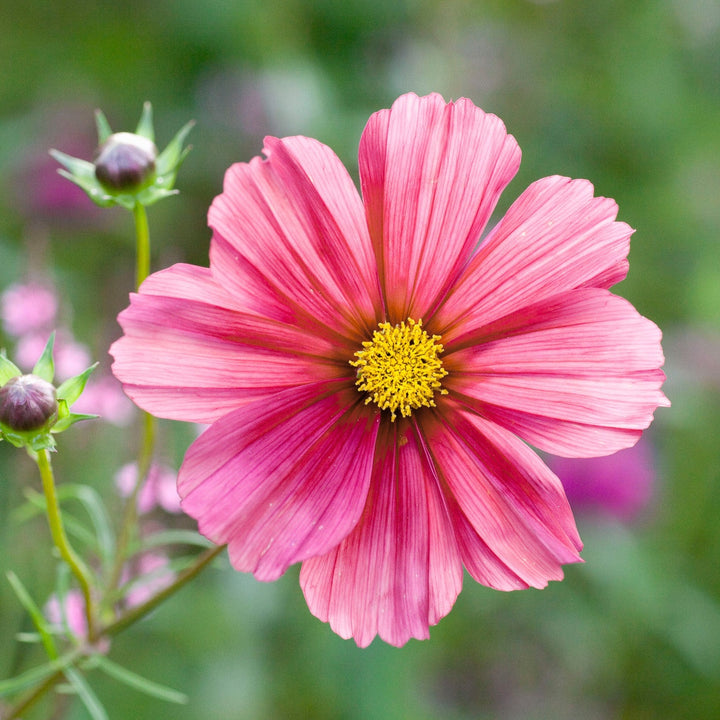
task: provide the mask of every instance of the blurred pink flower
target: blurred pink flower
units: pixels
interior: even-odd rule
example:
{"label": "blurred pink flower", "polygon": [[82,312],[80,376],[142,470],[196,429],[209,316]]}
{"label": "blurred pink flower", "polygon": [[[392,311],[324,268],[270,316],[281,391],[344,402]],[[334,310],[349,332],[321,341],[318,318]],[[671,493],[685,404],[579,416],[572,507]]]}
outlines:
{"label": "blurred pink flower", "polygon": [[51,624],[61,628],[67,627],[76,637],[84,639],[87,635],[87,621],[85,613],[85,603],[81,590],[71,589],[67,593],[62,604],[54,593],[45,605],[45,616]]}
{"label": "blurred pink flower", "polygon": [[560,478],[573,510],[595,511],[627,521],[634,519],[651,501],[655,479],[655,469],[652,454],[647,442],[642,438],[637,444],[607,456],[581,460],[574,458],[553,457],[549,461],[550,467]]}
{"label": "blurred pink flower", "polygon": [[[85,610],[85,601],[81,591],[77,589],[70,589],[66,594],[62,605],[55,593],[51,596],[45,606],[44,611],[47,620],[59,630],[64,631],[69,630],[76,640],[84,644],[87,638],[87,620]],[[106,653],[110,650],[111,642],[109,638],[103,637],[94,644],[92,650],[96,652]]]}
{"label": "blurred pink flower", "polygon": [[264,580],[277,579],[292,563],[303,561],[300,581],[311,612],[363,647],[377,635],[394,645],[424,636],[451,608],[461,588],[464,567],[480,583],[503,590],[542,586],[563,576],[561,565],[579,560],[580,539],[560,482],[522,440],[555,454],[582,457],[611,453],[634,444],[664,398],[660,330],[607,288],[625,277],[631,227],[617,221],[614,201],[594,195],[590,182],[550,176],[530,185],[478,247],[478,241],[502,191],[519,168],[520,150],[501,122],[464,99],[446,104],[438,94],[420,98],[410,93],[370,118],[359,144],[362,199],[342,164],[329,148],[307,137],[266,138],[265,158],[231,166],[208,216],[213,232],[209,269],[180,264],[150,276],[119,317],[125,335],[112,346],[115,374],[138,405],[159,416],[213,425],[190,446],[177,481],[184,511],[199,521],[200,531],[216,543],[228,543],[231,564]]}
{"label": "blurred pink flower", "polygon": [[0,298],[0,310],[4,330],[9,335],[17,337],[30,333],[42,332],[45,336],[45,342],[54,325],[58,307],[58,300],[55,291],[50,287],[34,282],[22,284],[13,284],[5,290]]}
{"label": "blurred pink flower", "polygon": [[11,191],[14,195],[13,207],[30,223],[46,224],[55,229],[70,231],[81,227],[86,234],[89,229],[107,226],[112,214],[94,204],[83,190],[59,174],[57,163],[47,151],[53,147],[62,147],[66,152],[82,157],[90,157],[97,146],[97,136],[90,106],[84,101],[71,104],[43,105],[35,107],[31,121],[38,123],[33,134],[38,140],[33,147],[20,154],[18,164],[12,170]]}
{"label": "blurred pink flower", "polygon": [[[181,511],[179,498],[176,486],[177,475],[173,468],[157,463],[152,465],[144,484],[138,496],[137,504],[138,510],[142,515],[160,507],[168,513],[177,513]],[[132,492],[138,480],[138,467],[136,463],[128,463],[120,468],[115,476],[115,484],[121,496],[128,497]]]}
{"label": "blurred pink flower", "polygon": [[125,596],[125,603],[127,608],[135,607],[147,601],[160,591],[172,584],[176,576],[169,566],[169,560],[164,554],[157,552],[146,552],[140,557],[132,576],[137,580]]}
{"label": "blurred pink flower", "polygon": [[73,412],[95,414],[103,420],[120,427],[127,426],[133,419],[135,412],[135,407],[122,390],[121,386],[115,378],[109,375],[95,377],[91,375],[82,395],[73,406]]}

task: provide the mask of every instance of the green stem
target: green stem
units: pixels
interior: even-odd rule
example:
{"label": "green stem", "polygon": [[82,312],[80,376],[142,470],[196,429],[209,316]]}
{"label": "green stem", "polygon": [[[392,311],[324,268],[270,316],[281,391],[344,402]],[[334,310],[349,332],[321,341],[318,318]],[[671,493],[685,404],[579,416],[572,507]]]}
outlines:
{"label": "green stem", "polygon": [[2,717],[6,720],[15,720],[23,715],[40,699],[52,688],[62,680],[64,679],[64,670],[57,670],[52,674],[45,678],[43,682],[31,691],[16,705],[9,709],[9,714]]}
{"label": "green stem", "polygon": [[194,564],[186,569],[178,575],[173,583],[159,592],[147,601],[131,609],[115,621],[103,628],[101,634],[108,637],[117,634],[143,617],[193,579],[206,567],[225,549],[225,545],[210,548],[198,556]]}
{"label": "green stem", "polygon": [[36,453],[36,460],[41,476],[46,502],[48,520],[53,541],[63,559],[67,563],[78,582],[84,598],[88,632],[88,638],[91,642],[95,639],[94,624],[94,616],[89,571],[70,545],[64,528],[56,491],[53,471],[47,450],[43,449]]}
{"label": "green stem", "polygon": [[[120,582],[123,568],[137,517],[137,497],[147,477],[151,466],[155,443],[155,418],[147,413],[143,413],[143,429],[142,442],[138,460],[138,474],[134,489],[126,501],[117,545],[115,565],[108,583],[108,590],[111,591],[117,588]],[[137,201],[133,207],[136,235],[136,291],[150,272],[150,240],[148,219],[145,207]]]}
{"label": "green stem", "polygon": [[127,551],[131,541],[137,517],[137,498],[150,470],[155,442],[155,419],[147,413],[143,413],[143,431],[142,444],[138,460],[138,470],[137,479],[133,490],[126,500],[116,550],[115,564],[108,585],[108,593],[112,592],[119,586],[124,565],[127,558]]}
{"label": "green stem", "polygon": [[136,290],[150,273],[150,244],[149,229],[146,210],[142,203],[136,202],[133,209],[136,233]]}

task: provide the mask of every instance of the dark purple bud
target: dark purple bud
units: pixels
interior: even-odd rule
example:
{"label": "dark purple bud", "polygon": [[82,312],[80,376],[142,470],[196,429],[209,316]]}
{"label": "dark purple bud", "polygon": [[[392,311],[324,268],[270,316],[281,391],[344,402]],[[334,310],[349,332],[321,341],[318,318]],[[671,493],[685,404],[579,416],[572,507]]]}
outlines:
{"label": "dark purple bud", "polygon": [[12,431],[21,432],[37,430],[41,428],[57,414],[58,406],[55,386],[35,375],[30,374],[13,377],[0,389],[0,422]]}
{"label": "dark purple bud", "polygon": [[95,162],[95,174],[98,181],[110,192],[118,192],[133,193],[148,185],[155,173],[155,161],[157,157],[157,149],[153,142],[147,138],[133,133],[122,132],[112,134],[99,149],[97,158]]}

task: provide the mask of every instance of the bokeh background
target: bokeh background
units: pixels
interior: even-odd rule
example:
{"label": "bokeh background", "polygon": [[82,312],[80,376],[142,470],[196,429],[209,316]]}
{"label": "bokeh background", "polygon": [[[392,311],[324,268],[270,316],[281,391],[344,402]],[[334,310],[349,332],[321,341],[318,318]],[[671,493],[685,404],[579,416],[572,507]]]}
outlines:
{"label": "bokeh background", "polygon": [[[99,211],[56,174],[49,147],[91,159],[95,146],[93,109],[101,106],[115,130],[134,130],[144,100],[152,100],[161,148],[189,118],[198,122],[189,139],[194,147],[178,177],[181,194],[150,209],[154,270],[180,260],[206,265],[209,236],[205,214],[229,164],[260,154],[263,135],[306,134],[331,145],[354,174],[358,139],[368,115],[407,91],[464,97],[501,116],[523,150],[523,166],[500,202],[499,213],[533,180],[554,173],[592,179],[598,193],[618,200],[621,219],[634,227],[629,278],[615,289],[663,328],[671,409],[661,410],[638,451],[603,463],[557,464],[556,469],[568,486],[586,548],[584,565],[567,567],[566,580],[544,590],[501,594],[467,581],[454,611],[431,631],[431,640],[396,649],[377,641],[363,651],[308,614],[293,568],[275,584],[263,584],[219,564],[140,624],[115,639],[109,657],[148,677],[188,693],[191,703],[181,707],[149,699],[94,672],[88,678],[113,720],[220,720],[401,718],[583,720],[720,717],[720,180],[720,5],[714,0],[284,0],[136,0],[129,2],[6,0],[0,5],[0,289],[34,277],[59,292],[61,325],[109,372],[108,345],[120,333],[114,317],[126,304],[134,273],[133,229],[128,212]],[[0,679],[41,662],[38,647],[14,642],[14,635],[32,628],[3,576],[12,567],[40,603],[52,592],[56,572],[43,519],[19,514],[25,487],[37,487],[35,467],[3,442],[0,455]],[[113,476],[133,455],[138,435],[121,413],[63,436],[55,468],[60,479],[96,487],[115,512]],[[160,441],[162,459],[176,469],[195,429],[163,422]],[[44,705],[28,717],[82,720],[88,713],[70,698],[55,716]],[[12,352],[16,339],[6,333],[2,341]],[[176,516],[157,520],[182,525]]]}

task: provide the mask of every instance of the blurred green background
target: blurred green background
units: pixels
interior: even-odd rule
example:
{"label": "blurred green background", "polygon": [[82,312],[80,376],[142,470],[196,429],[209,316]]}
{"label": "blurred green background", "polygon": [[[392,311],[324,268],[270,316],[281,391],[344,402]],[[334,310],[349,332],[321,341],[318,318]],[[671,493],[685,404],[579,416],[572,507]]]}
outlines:
{"label": "blurred green background", "polygon": [[[56,204],[50,146],[90,159],[95,147],[93,109],[101,106],[115,130],[133,130],[144,100],[152,100],[159,147],[191,117],[198,122],[189,139],[194,148],[178,176],[181,195],[150,209],[154,270],[180,260],[206,265],[209,236],[205,214],[229,164],[260,154],[263,135],[306,134],[330,144],[355,174],[357,143],[367,117],[405,91],[442,93],[447,99],[465,96],[502,118],[523,149],[523,167],[500,201],[500,212],[534,179],[555,173],[592,179],[598,194],[616,198],[622,219],[634,227],[629,278],[615,289],[664,329],[670,410],[661,410],[648,435],[656,475],[650,500],[629,519],[576,504],[586,564],[567,568],[565,581],[543,590],[501,594],[467,581],[453,612],[431,631],[431,640],[396,649],[377,641],[362,651],[308,614],[294,568],[276,584],[262,584],[227,568],[211,569],[150,617],[114,641],[110,658],[190,695],[190,704],[180,707],[147,698],[94,673],[88,678],[113,718],[193,720],[398,718],[583,720],[720,717],[720,258],[720,5],[714,0],[404,0],[249,0],[136,0],[129,2],[6,0],[0,6],[0,287],[43,272],[61,292],[63,320],[108,370],[107,346],[120,333],[114,317],[125,306],[134,271],[133,230],[129,213],[96,210],[80,196]],[[0,447],[0,570],[15,569],[41,603],[53,590],[54,566],[42,518],[19,524],[12,510],[22,503],[22,487],[37,484],[33,463],[4,443]],[[59,478],[91,484],[110,497],[114,471],[134,455],[135,432],[100,422],[64,436],[56,464]],[[2,576],[0,584],[0,679],[41,662],[38,648],[16,645],[11,638],[31,626]],[[162,456],[177,467],[193,430],[164,422],[161,427]],[[31,717],[79,720],[88,716],[80,703],[67,702],[60,716],[42,707]]]}

